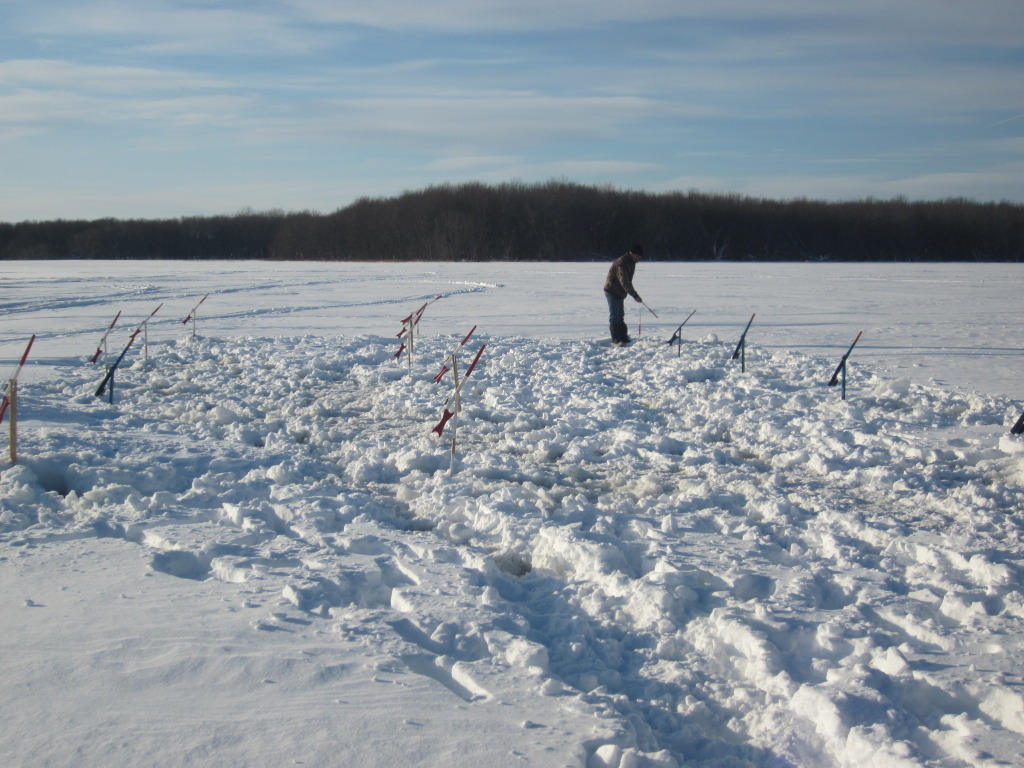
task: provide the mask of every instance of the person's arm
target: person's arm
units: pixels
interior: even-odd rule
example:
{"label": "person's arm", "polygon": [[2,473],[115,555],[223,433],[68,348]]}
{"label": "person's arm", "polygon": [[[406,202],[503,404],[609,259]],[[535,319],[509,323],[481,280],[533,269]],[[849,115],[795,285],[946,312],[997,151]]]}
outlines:
{"label": "person's arm", "polygon": [[629,295],[638,303],[642,302],[642,299],[632,284],[632,277],[625,264],[620,263],[618,267],[618,278],[620,283]]}

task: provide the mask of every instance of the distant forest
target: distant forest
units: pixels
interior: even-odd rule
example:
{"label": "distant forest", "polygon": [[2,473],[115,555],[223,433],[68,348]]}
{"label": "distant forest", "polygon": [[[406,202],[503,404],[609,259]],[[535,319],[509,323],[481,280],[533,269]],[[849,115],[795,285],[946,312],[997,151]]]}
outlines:
{"label": "distant forest", "polygon": [[696,192],[648,193],[552,181],[540,184],[523,183],[439,185],[389,198],[363,198],[330,214],[247,210],[231,215],[153,220],[40,221],[0,224],[0,259],[226,259],[406,261],[569,261],[613,258],[634,243],[642,243],[650,260],[1019,261],[1024,257],[1024,206],[1008,203],[981,203],[959,198],[923,203],[904,199],[831,202],[801,199],[782,201]]}

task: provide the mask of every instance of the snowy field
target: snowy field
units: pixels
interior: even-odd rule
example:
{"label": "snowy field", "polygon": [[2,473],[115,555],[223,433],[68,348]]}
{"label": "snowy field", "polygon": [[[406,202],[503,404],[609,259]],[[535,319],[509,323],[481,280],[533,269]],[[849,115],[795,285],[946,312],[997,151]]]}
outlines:
{"label": "snowy field", "polygon": [[[658,317],[627,301],[634,346],[610,348],[601,285],[607,264],[338,264],[111,262],[6,262],[0,284],[0,365],[13,368],[31,333],[38,336],[18,384],[18,464],[7,462],[7,419],[0,448],[0,651],[3,655],[0,766],[449,766],[638,767],[1003,766],[1024,765],[1024,438],[1009,434],[1024,405],[1020,265],[640,263],[635,284]],[[462,386],[454,466],[450,454],[453,421],[434,435],[454,380],[434,381],[443,361],[475,325],[459,357],[460,373],[484,343],[479,364]],[[95,395],[105,368],[88,363],[112,318],[108,362],[159,305],[114,377],[114,403]],[[423,314],[413,358],[396,360],[402,319],[439,295]],[[864,334],[849,359],[847,401],[825,383],[859,331]],[[731,355],[752,313],[744,370]],[[679,346],[664,343],[694,308]],[[206,293],[195,327],[180,322]]]}

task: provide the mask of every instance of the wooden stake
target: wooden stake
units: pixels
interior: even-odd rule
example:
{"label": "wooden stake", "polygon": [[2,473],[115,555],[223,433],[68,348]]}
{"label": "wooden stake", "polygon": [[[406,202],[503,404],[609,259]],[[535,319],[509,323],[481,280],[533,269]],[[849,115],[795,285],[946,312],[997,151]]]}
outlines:
{"label": "wooden stake", "polygon": [[453,352],[451,356],[454,385],[453,401],[452,434],[449,475],[454,475],[456,468],[457,430],[461,405],[459,374],[457,352]]}
{"label": "wooden stake", "polygon": [[10,460],[13,465],[17,462],[17,384],[16,379],[12,378],[9,382],[9,389],[10,433],[9,442]]}

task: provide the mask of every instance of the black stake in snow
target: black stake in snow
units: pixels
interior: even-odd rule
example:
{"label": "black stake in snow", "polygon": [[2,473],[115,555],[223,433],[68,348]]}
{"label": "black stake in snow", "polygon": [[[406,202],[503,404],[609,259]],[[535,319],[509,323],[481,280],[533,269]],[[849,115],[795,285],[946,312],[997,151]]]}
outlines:
{"label": "black stake in snow", "polygon": [[828,384],[830,387],[838,385],[841,377],[842,389],[842,400],[846,399],[847,360],[861,337],[863,331],[859,331],[857,335],[835,370]]}
{"label": "black stake in snow", "polygon": [[106,392],[109,384],[109,402],[113,404],[114,375],[117,368],[123,360],[136,338],[145,328],[149,321],[158,312],[162,305],[161,303],[132,333],[126,346],[113,365],[108,366],[106,374],[95,393],[95,397],[102,397]]}
{"label": "black stake in snow", "polygon": [[121,315],[121,311],[119,311],[104,334],[93,357],[90,362],[94,364],[97,363],[101,354],[106,354],[107,350],[107,340],[110,333],[116,324]]}
{"label": "black stake in snow", "polygon": [[678,327],[666,344],[671,345],[677,342],[677,357],[681,355],[681,344],[682,340],[681,335],[681,330],[697,311],[695,308],[689,315]]}
{"label": "black stake in snow", "polygon": [[741,371],[745,372],[745,349],[746,345],[745,341],[747,333],[749,330],[756,315],[756,313],[751,315],[751,317],[746,326],[740,338],[732,357],[733,360],[740,358],[741,360]]}
{"label": "black stake in snow", "polygon": [[[638,325],[637,336],[640,337],[642,330],[642,312],[638,307]],[[658,316],[645,302],[641,301],[642,306],[648,310],[657,320]]]}
{"label": "black stake in snow", "polygon": [[137,329],[132,334],[126,346],[113,365],[108,366],[106,374],[95,393],[95,397],[102,397],[107,391],[109,384],[109,402],[113,405],[114,381],[114,376],[115,372],[127,353],[141,329]]}
{"label": "black stake in snow", "polygon": [[1023,411],[1020,417],[1015,424],[1011,429],[1011,434],[1020,434],[1024,433],[1024,413]]}

